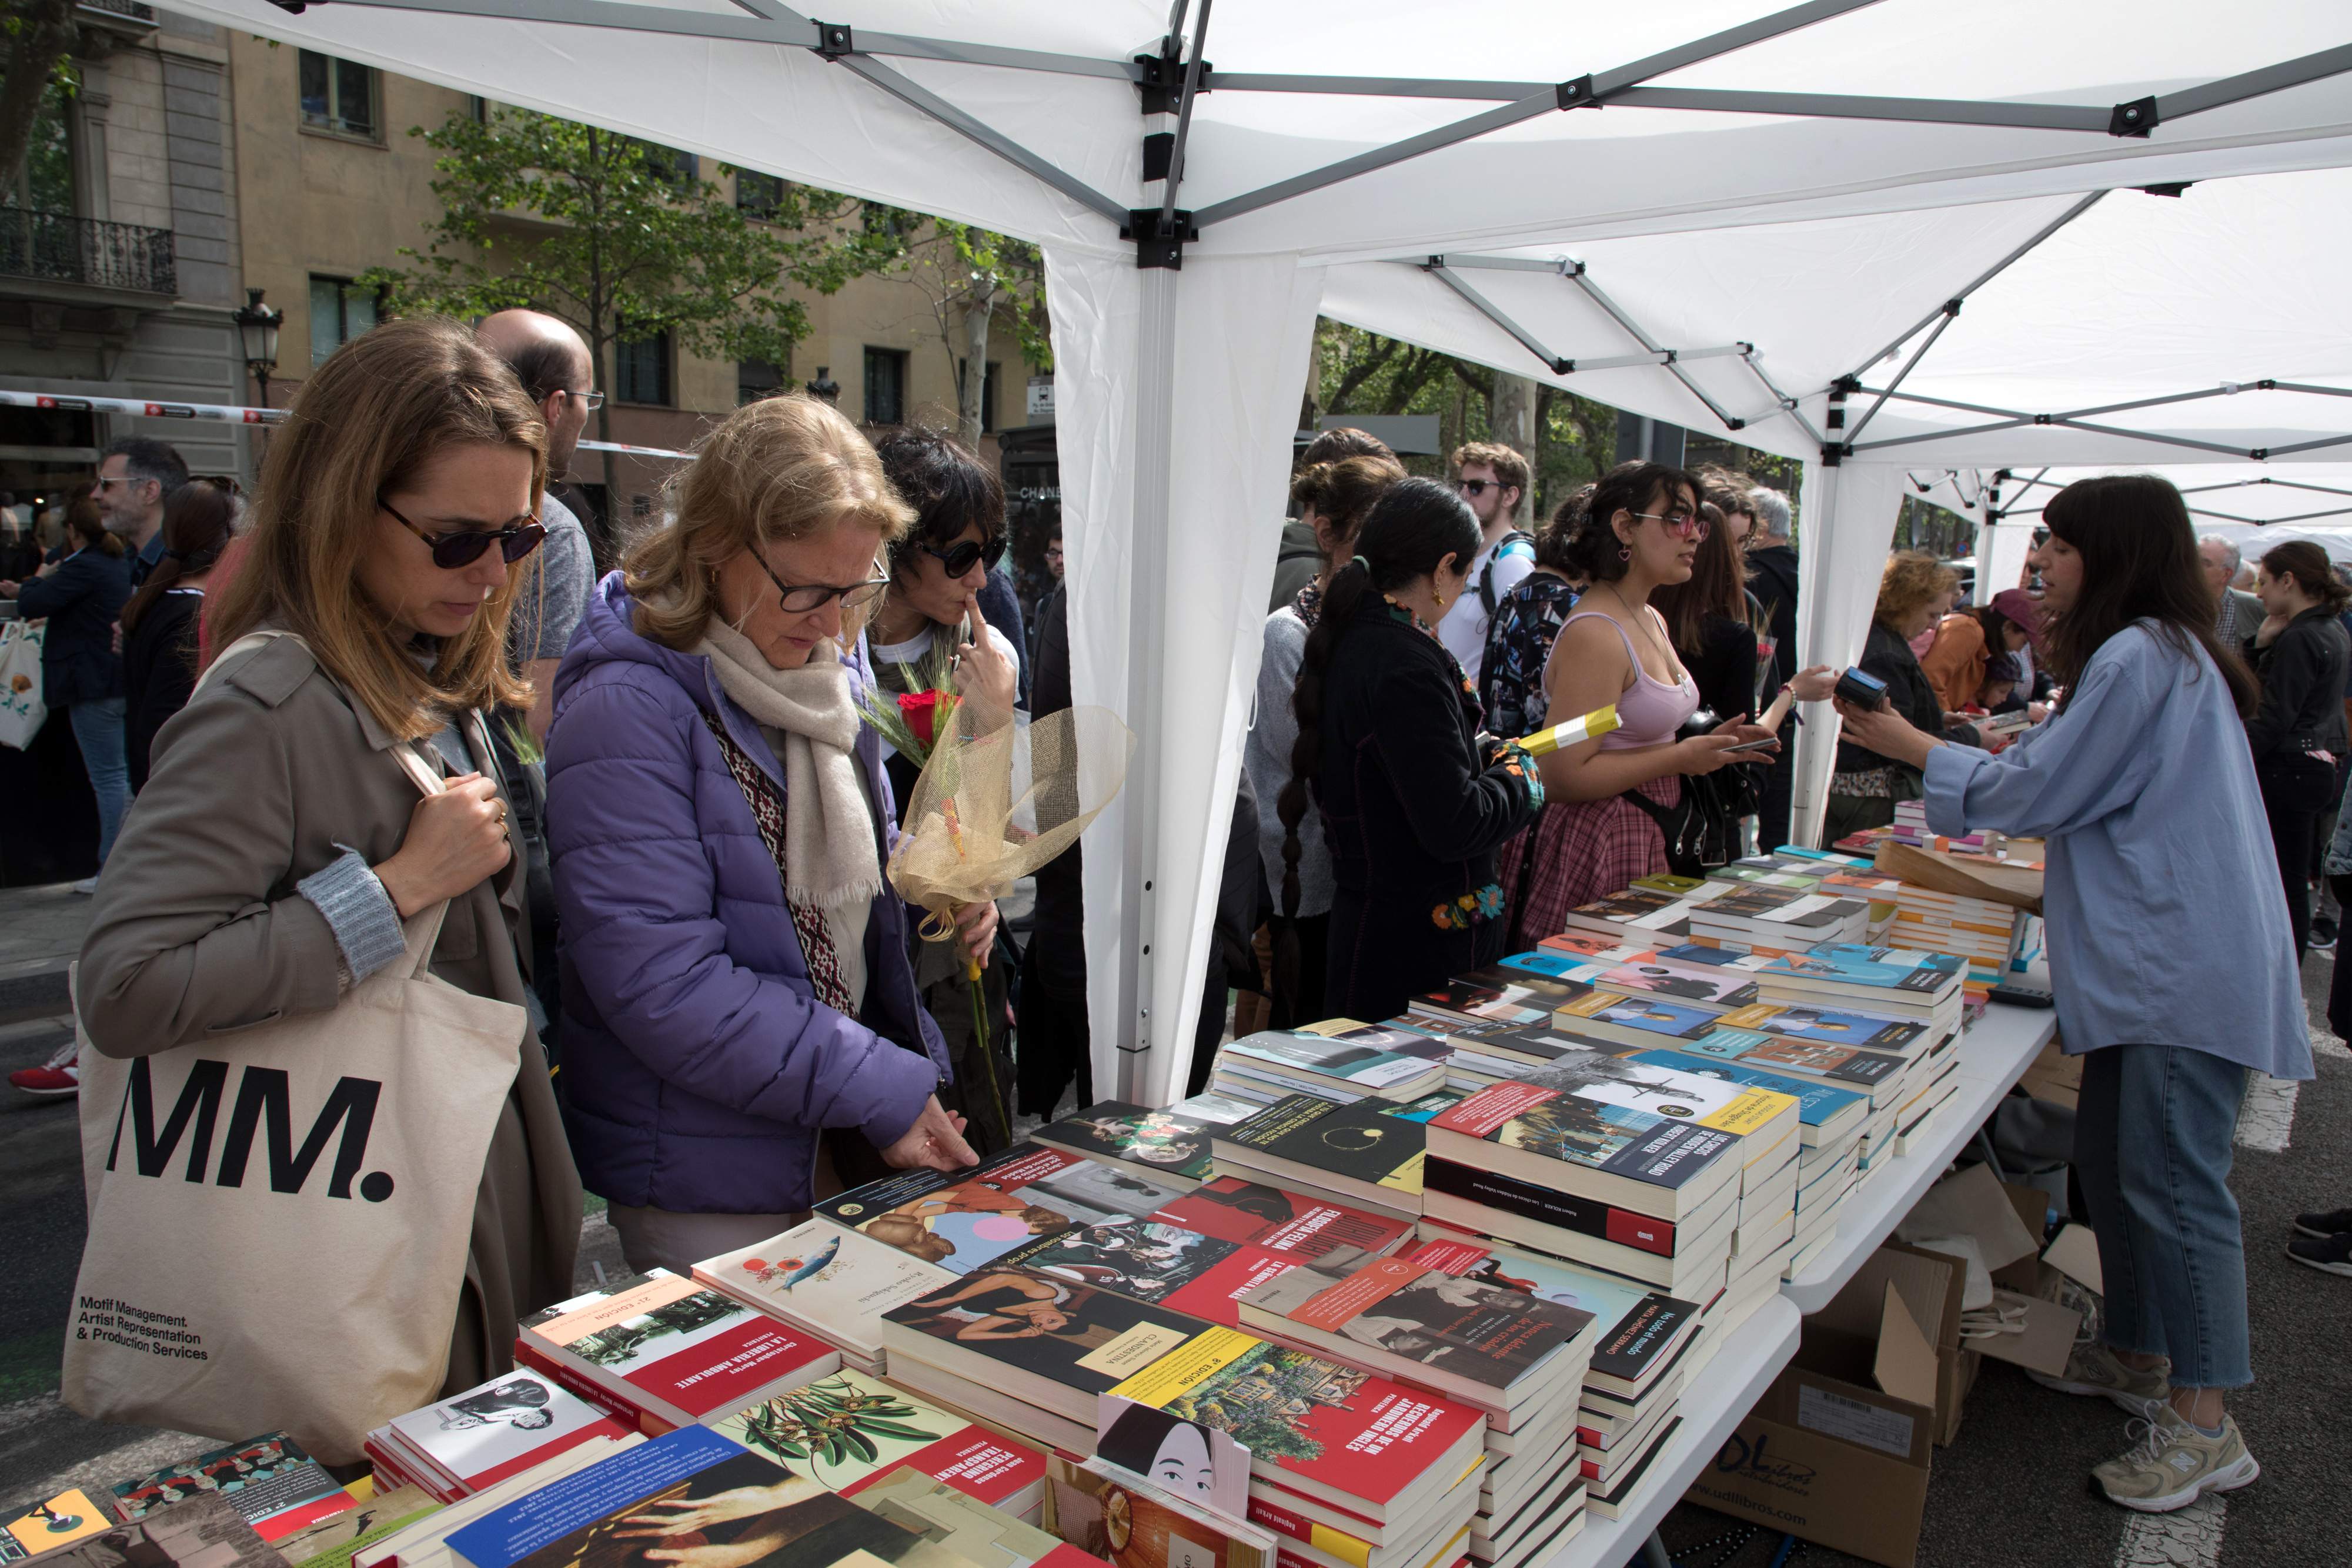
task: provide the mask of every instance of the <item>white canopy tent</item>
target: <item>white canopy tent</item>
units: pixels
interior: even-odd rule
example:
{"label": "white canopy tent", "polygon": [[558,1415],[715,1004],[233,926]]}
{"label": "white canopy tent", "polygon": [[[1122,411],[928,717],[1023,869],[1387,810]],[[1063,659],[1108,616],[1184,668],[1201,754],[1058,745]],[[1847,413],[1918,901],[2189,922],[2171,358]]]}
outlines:
{"label": "white canopy tent", "polygon": [[[1930,0],[1691,0],[1674,7],[1544,6],[1524,0],[1355,5],[1157,4],[860,0],[817,22],[771,0],[350,0],[283,9],[267,0],[170,0],[227,25],[797,180],[1021,235],[1044,246],[1054,328],[1077,701],[1121,710],[1142,740],[1123,800],[1096,829],[1087,871],[1097,1082],[1154,1104],[1182,1092],[1213,897],[1249,708],[1292,429],[1316,312],[1552,381],[1626,408],[1806,458],[1803,657],[1836,661],[1854,653],[1906,476],[1948,467],[2155,461],[2187,438],[2287,459],[2351,437],[2352,337],[2336,277],[2352,144],[2352,27],[2327,7],[2274,0],[2219,14],[2196,0],[1986,0],[1960,15]],[[2191,391],[2204,401],[2139,411],[2137,436],[2103,423],[2112,404]],[[1798,765],[1811,786],[1826,774],[1828,726],[1811,726]],[[2205,398],[2232,376],[2322,389]],[[2179,202],[2133,191],[2196,182]],[[1505,59],[1540,79],[1492,80]]]}

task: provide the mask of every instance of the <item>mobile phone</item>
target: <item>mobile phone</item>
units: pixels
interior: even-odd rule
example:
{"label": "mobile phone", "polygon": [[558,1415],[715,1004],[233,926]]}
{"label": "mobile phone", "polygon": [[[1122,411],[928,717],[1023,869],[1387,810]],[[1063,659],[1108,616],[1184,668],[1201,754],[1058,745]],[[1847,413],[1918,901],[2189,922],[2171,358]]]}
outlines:
{"label": "mobile phone", "polygon": [[1776,748],[1780,744],[1776,736],[1743,743],[1721,749],[1724,756],[1734,756]]}
{"label": "mobile phone", "polygon": [[1834,688],[1834,695],[1856,707],[1876,709],[1887,706],[1888,684],[1855,667],[1850,667],[1839,676]]}

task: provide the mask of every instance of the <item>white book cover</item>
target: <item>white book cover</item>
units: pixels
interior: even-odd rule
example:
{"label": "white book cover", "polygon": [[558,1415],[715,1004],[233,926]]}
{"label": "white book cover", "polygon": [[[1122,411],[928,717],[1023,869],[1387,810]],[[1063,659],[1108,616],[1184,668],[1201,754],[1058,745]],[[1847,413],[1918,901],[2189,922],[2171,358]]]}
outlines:
{"label": "white book cover", "polygon": [[602,1411],[533,1372],[520,1368],[457,1396],[393,1418],[389,1427],[407,1444],[434,1461],[472,1491],[544,1462],[592,1436],[619,1437],[624,1431]]}
{"label": "white book cover", "polygon": [[881,1314],[954,1281],[954,1273],[820,1218],[814,1218],[763,1242],[697,1263],[693,1272],[698,1281],[870,1356],[879,1354]]}

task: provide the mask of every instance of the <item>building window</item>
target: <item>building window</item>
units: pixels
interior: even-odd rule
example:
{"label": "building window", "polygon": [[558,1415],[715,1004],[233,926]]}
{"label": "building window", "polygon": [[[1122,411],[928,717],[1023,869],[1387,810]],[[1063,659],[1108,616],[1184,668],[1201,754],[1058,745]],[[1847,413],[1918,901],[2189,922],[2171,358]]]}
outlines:
{"label": "building window", "polygon": [[738,406],[749,404],[777,394],[784,389],[784,372],[782,367],[771,361],[753,360],[738,361]]}
{"label": "building window", "polygon": [[615,374],[614,394],[618,402],[668,406],[673,402],[671,385],[671,335],[666,330],[644,338],[621,337],[614,345]]}
{"label": "building window", "polygon": [[747,170],[738,172],[736,178],[736,204],[740,211],[751,217],[761,220],[773,220],[782,204],[785,183],[779,177]]}
{"label": "building window", "polygon": [[864,350],[865,420],[867,424],[888,425],[903,423],[905,417],[908,354],[905,351],[868,347]]}
{"label": "building window", "polygon": [[[984,434],[1000,428],[998,417],[998,399],[1002,367],[999,361],[987,361],[985,368],[981,399],[982,430]],[[968,373],[969,360],[958,361],[959,392],[961,397],[961,379]]]}
{"label": "building window", "polygon": [[299,99],[302,120],[306,126],[359,139],[377,140],[379,122],[377,100],[378,73],[372,68],[307,50],[299,51]]}
{"label": "building window", "polygon": [[312,276],[310,280],[311,365],[320,364],[343,344],[373,329],[378,322],[380,301],[377,290],[362,287],[346,278]]}

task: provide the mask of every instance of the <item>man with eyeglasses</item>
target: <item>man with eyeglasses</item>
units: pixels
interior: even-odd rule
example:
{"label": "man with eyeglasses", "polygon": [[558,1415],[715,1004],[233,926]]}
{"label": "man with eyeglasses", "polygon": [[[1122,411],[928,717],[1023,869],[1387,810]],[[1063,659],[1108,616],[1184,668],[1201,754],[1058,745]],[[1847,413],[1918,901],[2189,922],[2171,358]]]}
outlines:
{"label": "man with eyeglasses", "polygon": [[162,532],[165,497],[188,480],[185,461],[169,443],[144,437],[126,437],[110,444],[102,457],[93,495],[108,531],[123,538],[131,549],[131,583],[134,591],[163,557],[164,547]]}
{"label": "man with eyeglasses", "polygon": [[1452,455],[1455,488],[1479,521],[1483,547],[1469,566],[1469,586],[1438,623],[1439,639],[1454,656],[1474,685],[1478,681],[1489,627],[1500,600],[1531,572],[1536,565],[1532,535],[1515,527],[1517,507],[1530,479],[1528,463],[1515,449],[1498,443],[1473,443],[1457,448]]}

